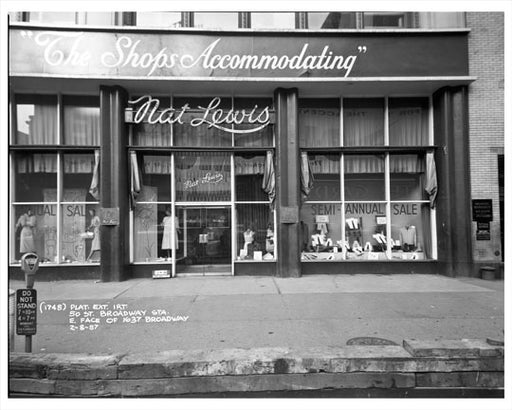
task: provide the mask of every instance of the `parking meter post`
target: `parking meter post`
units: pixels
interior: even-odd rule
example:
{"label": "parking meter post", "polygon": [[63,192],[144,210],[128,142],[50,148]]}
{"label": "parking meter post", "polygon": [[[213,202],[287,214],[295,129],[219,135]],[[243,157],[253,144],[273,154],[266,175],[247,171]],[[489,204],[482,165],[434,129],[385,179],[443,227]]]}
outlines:
{"label": "parking meter post", "polygon": [[[22,256],[21,261],[21,267],[25,274],[26,289],[33,289],[34,284],[35,280],[35,275],[38,269],[39,265],[39,257],[34,253],[27,253]],[[32,353],[32,334],[25,334],[25,353]],[[36,312],[34,312],[34,323],[35,319]],[[35,334],[35,327],[33,332]]]}

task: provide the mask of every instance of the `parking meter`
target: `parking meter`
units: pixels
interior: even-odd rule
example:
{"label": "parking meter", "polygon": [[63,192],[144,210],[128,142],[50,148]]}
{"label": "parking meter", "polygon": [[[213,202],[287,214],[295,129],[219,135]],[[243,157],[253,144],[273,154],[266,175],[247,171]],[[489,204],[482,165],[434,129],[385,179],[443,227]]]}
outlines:
{"label": "parking meter", "polygon": [[25,272],[25,276],[26,286],[28,289],[32,289],[34,284],[35,275],[39,267],[39,257],[34,253],[27,253],[22,256],[21,261],[21,269]]}

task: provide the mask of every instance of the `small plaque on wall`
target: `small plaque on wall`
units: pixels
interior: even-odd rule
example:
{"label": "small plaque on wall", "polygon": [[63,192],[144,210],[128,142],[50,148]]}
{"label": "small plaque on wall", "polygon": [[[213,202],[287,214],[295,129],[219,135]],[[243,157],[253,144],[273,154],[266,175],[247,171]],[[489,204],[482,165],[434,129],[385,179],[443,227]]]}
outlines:
{"label": "small plaque on wall", "polygon": [[486,241],[491,239],[490,234],[490,223],[488,222],[477,222],[477,226],[476,237],[477,240],[486,240]]}
{"label": "small plaque on wall", "polygon": [[280,222],[284,224],[289,224],[298,223],[299,220],[298,215],[298,207],[281,207],[279,211],[280,211]]}
{"label": "small plaque on wall", "polygon": [[101,225],[119,225],[119,208],[117,207],[115,208],[100,208],[100,215]]}
{"label": "small plaque on wall", "polygon": [[493,207],[491,199],[473,199],[472,202],[472,207],[473,221],[480,222],[488,222],[493,220]]}

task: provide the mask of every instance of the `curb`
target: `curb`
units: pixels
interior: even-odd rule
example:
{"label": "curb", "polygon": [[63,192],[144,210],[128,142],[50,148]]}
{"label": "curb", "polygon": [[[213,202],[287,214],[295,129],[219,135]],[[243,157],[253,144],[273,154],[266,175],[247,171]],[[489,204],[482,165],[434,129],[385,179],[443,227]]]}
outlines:
{"label": "curb", "polygon": [[61,397],[146,397],[197,394],[215,394],[231,392],[268,392],[337,389],[384,389],[467,388],[504,389],[504,347],[489,345],[485,340],[466,339],[461,340],[429,341],[403,340],[403,346],[350,346],[295,349],[279,348],[231,349],[181,351],[177,350],[161,352],[111,355],[47,354],[11,353],[9,369],[9,394],[24,394]]}

